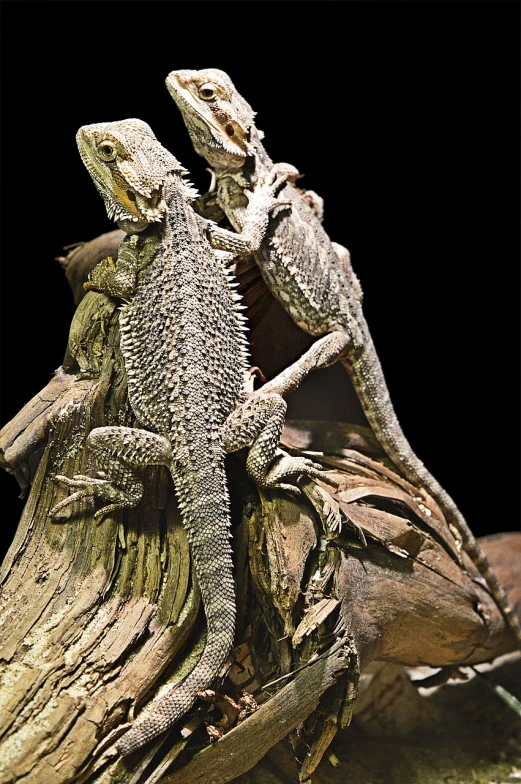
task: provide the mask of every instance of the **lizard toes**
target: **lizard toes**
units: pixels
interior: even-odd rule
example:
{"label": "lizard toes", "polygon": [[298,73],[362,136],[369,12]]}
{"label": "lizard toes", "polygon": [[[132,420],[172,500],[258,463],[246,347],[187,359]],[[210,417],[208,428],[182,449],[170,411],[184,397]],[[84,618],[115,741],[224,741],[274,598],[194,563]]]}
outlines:
{"label": "lizard toes", "polygon": [[274,199],[272,203],[273,204],[270,204],[268,209],[271,213],[274,209],[278,208],[285,209],[289,209],[293,206],[292,205],[291,201],[279,201],[278,199]]}
{"label": "lizard toes", "polygon": [[63,475],[54,475],[53,480],[58,483],[68,484],[70,480],[69,479],[69,478]]}
{"label": "lizard toes", "polygon": [[270,186],[269,191],[274,197],[278,192],[286,183],[288,178],[287,173],[277,177],[274,181]]}
{"label": "lizard toes", "polygon": [[63,484],[69,487],[78,487],[82,488],[88,485],[92,485],[105,483],[103,481],[98,479],[94,479],[91,477],[80,474],[76,474],[72,478],[62,475],[54,475],[54,481],[60,484]]}
{"label": "lizard toes", "polygon": [[338,490],[340,485],[339,485],[338,481],[329,476],[323,466],[320,473],[317,477],[322,483],[329,485],[332,489]]}
{"label": "lizard toes", "polygon": [[106,515],[123,508],[129,504],[120,504],[114,503],[106,506],[96,511],[93,517],[96,523],[100,523]]}
{"label": "lizard toes", "polygon": [[56,475],[55,480],[70,487],[84,488],[107,484],[107,481],[102,479],[98,479],[85,475],[75,474],[72,479],[61,475]]}
{"label": "lizard toes", "polygon": [[281,483],[276,483],[271,486],[270,489],[283,490],[290,492],[296,496],[300,496],[302,493],[300,489],[296,486],[288,483],[280,482]]}
{"label": "lizard toes", "polygon": [[266,179],[268,184],[274,185],[275,191],[288,181],[295,182],[300,176],[298,169],[289,163],[278,163],[274,165]]}
{"label": "lizard toes", "polygon": [[[282,487],[281,480],[287,479],[288,477],[302,475],[322,479],[323,470],[321,466],[306,458],[283,455],[269,473],[267,477],[266,486],[271,486]],[[294,492],[296,488],[292,485],[285,485],[284,489],[290,488]]]}
{"label": "lizard toes", "polygon": [[339,486],[337,481],[327,475],[327,473],[323,466],[308,459],[306,459],[303,467],[302,472],[308,476],[319,480],[324,483],[329,485],[337,490]]}
{"label": "lizard toes", "polygon": [[81,500],[86,497],[91,496],[91,492],[85,490],[79,490],[64,499],[51,508],[49,512],[49,518],[59,520],[67,516],[60,514],[62,510],[76,502]]}

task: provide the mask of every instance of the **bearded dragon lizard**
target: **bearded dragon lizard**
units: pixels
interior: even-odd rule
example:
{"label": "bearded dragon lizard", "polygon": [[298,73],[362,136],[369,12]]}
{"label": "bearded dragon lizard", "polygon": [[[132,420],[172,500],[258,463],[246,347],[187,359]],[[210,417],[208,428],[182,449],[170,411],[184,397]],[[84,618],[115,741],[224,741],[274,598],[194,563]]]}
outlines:
{"label": "bearded dragon lizard", "polygon": [[[92,430],[86,442],[100,470],[97,476],[56,477],[57,481],[76,490],[52,509],[53,518],[66,506],[85,498],[98,499],[106,504],[95,513],[96,520],[114,510],[136,506],[144,491],[134,467],[163,463],[170,470],[188,537],[207,622],[207,640],[202,656],[189,676],[151,704],[116,745],[125,756],[168,728],[191,707],[198,694],[217,676],[233,647],[235,600],[229,532],[229,501],[224,468],[224,454],[251,444],[246,466],[251,477],[261,486],[295,488],[282,480],[297,473],[324,478],[320,468],[307,459],[288,456],[277,449],[287,404],[273,386],[270,393],[249,392],[244,324],[230,272],[210,244],[216,239],[234,253],[250,252],[260,241],[267,213],[279,204],[273,194],[282,184],[270,176],[250,201],[255,218],[242,236],[221,229],[197,215],[191,206],[197,194],[183,178],[187,171],[157,141],[149,126],[137,119],[83,126],[76,135],[81,157],[104,200],[108,213],[126,233],[119,250],[117,265],[110,258],[95,266],[86,287],[123,299],[120,316],[121,346],[128,383],[129,401],[141,428],[103,427]],[[284,379],[277,388],[284,393]]]}
{"label": "bearded dragon lizard", "polygon": [[[521,626],[511,609],[501,586],[456,504],[416,456],[404,435],[393,408],[381,366],[361,307],[359,294],[345,250],[330,241],[318,218],[294,185],[288,181],[280,197],[291,202],[292,208],[271,218],[267,231],[259,249],[253,256],[268,287],[300,328],[314,336],[322,336],[321,355],[314,367],[325,366],[339,359],[348,371],[367,419],[385,452],[410,482],[420,489],[424,487],[438,502],[459,544],[474,562],[486,581],[493,597],[517,640],[521,645]],[[263,135],[255,126],[253,110],[237,91],[227,74],[217,69],[172,71],[166,79],[168,89],[180,110],[197,153],[206,159],[212,168],[217,182],[217,201],[236,231],[242,230],[248,209],[247,196],[256,186],[256,180],[270,172],[291,169],[287,164],[273,164],[261,142]],[[310,352],[309,359],[313,362],[317,359]]]}

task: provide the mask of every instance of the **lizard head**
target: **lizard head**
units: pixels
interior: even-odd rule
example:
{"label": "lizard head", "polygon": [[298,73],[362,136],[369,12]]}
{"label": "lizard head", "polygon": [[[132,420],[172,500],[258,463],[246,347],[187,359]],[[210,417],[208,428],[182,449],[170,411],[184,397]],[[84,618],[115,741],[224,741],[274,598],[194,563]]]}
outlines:
{"label": "lizard head", "polygon": [[178,105],[197,153],[206,158],[213,167],[239,168],[243,166],[247,156],[255,155],[256,150],[255,141],[258,135],[254,123],[255,112],[237,91],[226,73],[217,69],[171,71],[166,80],[166,85],[172,97]]}
{"label": "lizard head", "polygon": [[117,122],[94,124],[80,127],[76,139],[81,157],[105,203],[109,218],[114,219],[125,232],[132,233],[143,231],[150,223],[162,221],[166,213],[166,205],[162,197],[163,185],[168,172],[187,173],[175,157],[160,145],[149,126],[141,120],[130,119]]}

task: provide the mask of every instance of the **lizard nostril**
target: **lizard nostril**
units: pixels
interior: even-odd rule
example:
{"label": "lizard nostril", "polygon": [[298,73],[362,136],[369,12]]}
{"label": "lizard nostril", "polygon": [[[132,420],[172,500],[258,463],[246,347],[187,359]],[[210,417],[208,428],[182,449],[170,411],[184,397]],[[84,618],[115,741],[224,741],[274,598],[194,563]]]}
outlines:
{"label": "lizard nostril", "polygon": [[226,132],[229,136],[233,136],[235,132],[232,124],[230,123],[225,126],[225,130]]}

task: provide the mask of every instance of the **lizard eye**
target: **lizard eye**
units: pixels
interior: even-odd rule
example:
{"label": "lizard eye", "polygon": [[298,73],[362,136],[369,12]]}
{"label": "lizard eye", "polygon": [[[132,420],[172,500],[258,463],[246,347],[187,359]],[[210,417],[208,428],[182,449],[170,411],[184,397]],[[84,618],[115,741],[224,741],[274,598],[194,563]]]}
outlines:
{"label": "lizard eye", "polygon": [[112,143],[107,141],[103,141],[98,146],[98,152],[101,158],[106,161],[110,161],[114,160],[117,156],[116,148]]}
{"label": "lizard eye", "polygon": [[213,83],[204,83],[199,89],[199,95],[203,100],[207,101],[211,101],[215,99],[217,94],[216,87]]}

